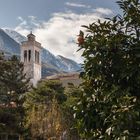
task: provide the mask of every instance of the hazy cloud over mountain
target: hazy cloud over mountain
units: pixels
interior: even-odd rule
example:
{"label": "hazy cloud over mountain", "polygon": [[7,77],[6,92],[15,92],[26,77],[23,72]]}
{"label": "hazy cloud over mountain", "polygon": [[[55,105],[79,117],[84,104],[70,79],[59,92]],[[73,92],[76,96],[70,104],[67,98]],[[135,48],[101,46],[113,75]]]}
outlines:
{"label": "hazy cloud over mountain", "polygon": [[35,35],[37,36],[37,40],[42,43],[43,47],[46,47],[50,51],[56,55],[62,55],[71,58],[81,63],[82,59],[79,52],[77,52],[78,48],[77,43],[76,45],[77,34],[79,34],[79,30],[82,29],[80,25],[87,25],[91,23],[96,21],[97,19],[110,16],[115,15],[119,13],[119,8],[116,3],[116,0],[1,0],[0,5],[0,17],[1,21],[0,22],[0,28],[7,28],[14,29],[23,35],[27,35],[32,30]]}
{"label": "hazy cloud over mountain", "polygon": [[[42,46],[46,48],[50,51],[54,53],[56,55],[62,55],[70,58],[77,61],[78,62],[82,62],[81,53],[82,52],[77,52],[78,48],[78,45],[76,44],[77,40],[77,36],[79,32],[79,30],[83,30],[85,29],[81,28],[81,25],[87,25],[90,23],[97,21],[97,19],[105,20],[103,19],[103,15],[104,16],[112,14],[112,12],[110,9],[104,8],[97,8],[93,10],[91,11],[93,12],[88,12],[84,14],[80,14],[72,12],[73,11],[64,12],[60,12],[52,14],[52,16],[49,20],[45,21],[41,21],[36,18],[37,17],[32,16],[28,16],[28,19],[25,19],[21,17],[18,17],[19,21],[20,19],[20,23],[15,29],[15,30],[24,35],[27,35],[31,29],[36,36],[38,41],[42,43]],[[72,5],[72,3],[67,3],[67,5]]]}

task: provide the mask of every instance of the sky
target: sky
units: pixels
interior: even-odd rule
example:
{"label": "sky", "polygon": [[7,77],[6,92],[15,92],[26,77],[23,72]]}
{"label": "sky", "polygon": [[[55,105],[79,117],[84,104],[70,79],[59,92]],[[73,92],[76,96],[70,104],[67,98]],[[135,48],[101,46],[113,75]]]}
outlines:
{"label": "sky", "polygon": [[78,48],[77,41],[77,36],[80,30],[85,30],[80,25],[88,25],[100,19],[102,20],[106,17],[111,17],[116,15],[120,13],[119,7],[116,3],[116,0],[0,0],[0,28],[9,28],[18,32],[25,36],[30,33],[31,29],[36,38],[36,40],[41,43],[43,47],[47,49],[55,55],[61,55],[74,60],[80,63],[84,60],[81,56],[82,52],[77,52]]}

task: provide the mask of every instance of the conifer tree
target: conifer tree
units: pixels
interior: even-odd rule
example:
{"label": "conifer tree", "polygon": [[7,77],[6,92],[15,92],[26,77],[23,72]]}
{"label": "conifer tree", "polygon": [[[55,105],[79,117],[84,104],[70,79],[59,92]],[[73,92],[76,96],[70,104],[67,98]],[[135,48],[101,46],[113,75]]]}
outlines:
{"label": "conifer tree", "polygon": [[29,79],[26,79],[26,76],[23,71],[24,68],[23,65],[16,56],[12,56],[10,59],[6,59],[3,55],[0,60],[0,102],[1,106],[0,110],[1,110],[0,120],[0,124],[5,127],[1,127],[3,131],[9,133],[15,133],[19,134],[23,133],[23,126],[24,108],[23,110],[24,95],[29,89],[30,88],[29,83]]}

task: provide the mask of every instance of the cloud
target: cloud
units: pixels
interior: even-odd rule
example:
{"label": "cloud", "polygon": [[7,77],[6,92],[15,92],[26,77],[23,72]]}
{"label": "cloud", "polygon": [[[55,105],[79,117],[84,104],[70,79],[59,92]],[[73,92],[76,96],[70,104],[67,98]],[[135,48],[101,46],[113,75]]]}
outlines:
{"label": "cloud", "polygon": [[[77,43],[76,45],[77,39],[77,35],[79,34],[79,30],[85,30],[80,26],[83,25],[88,25],[93,22],[97,21],[97,19],[102,19],[103,21],[102,15],[98,13],[100,10],[97,12],[83,14],[79,14],[71,12],[59,13],[54,13],[50,19],[48,20],[50,21],[44,21],[32,20],[32,24],[36,24],[40,26],[36,26],[33,28],[33,32],[36,36],[36,40],[40,42],[42,45],[44,47],[54,54],[57,55],[61,55],[72,59],[78,62],[82,62],[83,60],[81,56],[81,53],[83,52],[77,52],[78,48],[79,50]],[[24,25],[20,24],[15,28],[15,30],[24,35],[26,35],[30,32],[29,28],[30,29],[27,25],[23,26]]]}
{"label": "cloud", "polygon": [[21,21],[23,21],[23,19],[20,15],[17,19]]}
{"label": "cloud", "polygon": [[107,8],[98,8],[94,9],[94,12],[99,13],[104,15],[108,15],[113,14],[112,10],[111,10]]}
{"label": "cloud", "polygon": [[39,27],[41,24],[37,19],[35,16],[29,16],[25,19],[20,16],[19,15],[18,19],[20,22],[20,23],[16,28],[16,30],[23,30],[21,29],[27,30],[25,29],[31,30],[35,28],[39,28]]}
{"label": "cloud", "polygon": [[33,21],[37,20],[36,19],[36,17],[34,16],[28,16],[28,18],[29,18]]}
{"label": "cloud", "polygon": [[88,5],[80,4],[76,3],[66,2],[65,5],[73,7],[77,7],[86,8],[90,8],[92,7]]}
{"label": "cloud", "polygon": [[25,21],[20,15],[17,19],[20,21],[20,26],[24,26],[27,25],[26,19]]}

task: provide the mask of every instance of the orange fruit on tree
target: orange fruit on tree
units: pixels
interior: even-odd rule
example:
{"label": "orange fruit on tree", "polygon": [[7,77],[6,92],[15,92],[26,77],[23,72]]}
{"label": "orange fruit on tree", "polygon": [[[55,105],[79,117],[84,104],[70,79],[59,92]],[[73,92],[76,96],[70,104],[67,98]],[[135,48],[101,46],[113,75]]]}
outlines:
{"label": "orange fruit on tree", "polygon": [[84,40],[83,36],[79,35],[77,40],[79,45],[82,45],[84,42]]}

